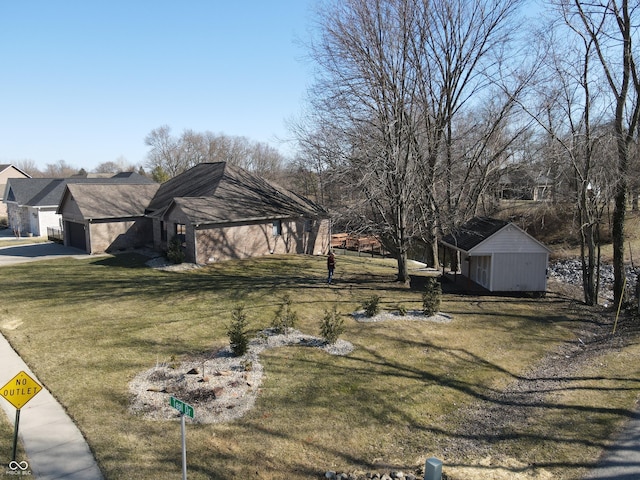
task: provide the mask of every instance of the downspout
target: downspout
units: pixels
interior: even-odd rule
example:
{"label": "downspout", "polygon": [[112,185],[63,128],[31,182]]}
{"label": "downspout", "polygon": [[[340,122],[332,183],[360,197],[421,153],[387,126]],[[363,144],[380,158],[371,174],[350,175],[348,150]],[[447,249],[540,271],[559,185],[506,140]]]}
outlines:
{"label": "downspout", "polygon": [[198,264],[198,247],[196,241],[196,230],[198,226],[198,224],[193,224],[191,225],[192,231],[192,238],[193,252],[194,258],[193,260],[195,264]]}

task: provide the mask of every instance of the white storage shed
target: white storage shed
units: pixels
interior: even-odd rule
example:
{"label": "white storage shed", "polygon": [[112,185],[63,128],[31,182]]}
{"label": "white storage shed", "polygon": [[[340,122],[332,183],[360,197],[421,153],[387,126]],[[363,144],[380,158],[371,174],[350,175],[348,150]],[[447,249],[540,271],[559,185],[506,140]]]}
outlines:
{"label": "white storage shed", "polygon": [[547,270],[550,250],[544,245],[516,225],[505,221],[486,217],[475,217],[450,234],[442,238],[441,243],[444,247],[445,261],[447,255],[456,254],[461,274],[491,292],[545,292],[547,285]]}

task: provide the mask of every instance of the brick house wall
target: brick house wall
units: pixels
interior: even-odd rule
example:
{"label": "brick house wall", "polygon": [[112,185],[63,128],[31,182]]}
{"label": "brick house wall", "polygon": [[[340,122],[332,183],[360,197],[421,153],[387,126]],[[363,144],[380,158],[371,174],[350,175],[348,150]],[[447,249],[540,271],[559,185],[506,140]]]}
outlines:
{"label": "brick house wall", "polygon": [[[329,219],[315,220],[301,219],[284,219],[273,222],[223,226],[215,228],[203,228],[195,230],[195,243],[197,247],[196,263],[204,264],[233,259],[241,259],[274,254],[327,254],[329,242]],[[187,242],[187,261],[194,261],[189,259],[190,250]]]}
{"label": "brick house wall", "polygon": [[[156,218],[153,222],[153,235],[154,248],[158,251],[166,251],[168,242],[179,232],[184,232],[183,244],[185,252],[185,262],[201,264],[207,264],[232,259],[241,259],[274,254],[328,254],[330,238],[329,220],[300,218],[269,221],[246,222],[241,224],[209,225],[194,226],[179,208],[173,208],[167,214],[162,221]],[[273,225],[279,221],[279,230],[275,233]]]}
{"label": "brick house wall", "polygon": [[151,226],[151,220],[146,218],[139,219],[123,221],[97,221],[89,224],[90,236],[91,253],[99,253],[143,247],[153,242]]}

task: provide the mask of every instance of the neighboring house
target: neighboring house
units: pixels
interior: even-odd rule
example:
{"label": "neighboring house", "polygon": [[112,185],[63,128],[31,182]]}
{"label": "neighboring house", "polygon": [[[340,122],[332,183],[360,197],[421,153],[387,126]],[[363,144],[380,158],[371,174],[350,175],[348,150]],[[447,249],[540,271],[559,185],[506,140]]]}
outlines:
{"label": "neighboring house", "polygon": [[7,180],[4,201],[7,207],[8,226],[21,235],[47,236],[47,228],[62,229],[62,217],[57,212],[63,194],[67,185],[84,183],[101,184],[129,184],[136,185],[155,184],[152,180],[131,171],[108,178],[87,178],[81,177],[59,178],[11,178]]}
{"label": "neighboring house", "polygon": [[329,216],[326,210],[307,199],[276,186],[257,176],[225,162],[213,163],[202,163],[162,184],[147,208],[147,216],[153,220],[154,247],[161,251],[166,250],[169,242],[175,237],[181,242],[185,251],[186,261],[201,264],[230,259],[238,259],[273,254],[295,253],[306,254],[326,254],[330,244]]}
{"label": "neighboring house", "polygon": [[84,183],[67,183],[57,213],[61,215],[63,220],[63,236],[65,245],[81,249],[89,253],[101,253],[147,246],[153,243],[152,221],[145,217],[145,206],[149,204],[160,185],[155,183],[146,184]]}
{"label": "neighboring house", "polygon": [[540,242],[512,223],[501,220],[484,217],[475,217],[452,233],[442,238],[440,243],[444,246],[445,263],[454,254],[462,275],[492,292],[545,292],[547,284],[547,269],[550,250]]}
{"label": "neighboring house", "polygon": [[0,217],[7,217],[7,210],[6,205],[4,202],[4,197],[6,188],[6,184],[9,178],[31,178],[29,175],[18,168],[12,165],[8,164],[0,164]]}
{"label": "neighboring house", "polygon": [[545,175],[541,175],[534,181],[533,194],[532,196],[534,201],[539,201],[552,200],[552,189],[553,183],[551,179]]}
{"label": "neighboring house", "polygon": [[534,182],[528,171],[520,170],[518,171],[512,171],[501,175],[498,182],[498,198],[505,200],[532,200],[535,193],[535,189]]}
{"label": "neighboring house", "polygon": [[497,197],[504,200],[522,200],[545,201],[552,200],[553,186],[553,180],[544,174],[539,174],[534,177],[528,169],[520,168],[506,171],[500,175],[497,187]]}

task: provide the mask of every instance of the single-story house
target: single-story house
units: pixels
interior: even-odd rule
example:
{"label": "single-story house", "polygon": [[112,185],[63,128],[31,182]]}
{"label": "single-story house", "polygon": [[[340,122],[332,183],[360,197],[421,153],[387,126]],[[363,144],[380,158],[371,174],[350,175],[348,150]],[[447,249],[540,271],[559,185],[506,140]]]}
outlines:
{"label": "single-story house", "polygon": [[62,217],[57,211],[67,184],[79,184],[83,183],[98,184],[119,184],[142,185],[155,184],[155,182],[135,172],[124,172],[108,178],[93,178],[81,177],[59,178],[11,178],[7,180],[4,202],[7,206],[8,226],[23,235],[46,236],[48,228],[62,230]]}
{"label": "single-story house", "polygon": [[186,262],[205,264],[230,259],[237,259],[274,254],[296,253],[301,254],[324,254],[328,252],[330,241],[329,213],[310,200],[284,189],[242,169],[224,162],[199,164],[162,184],[146,210],[147,216],[153,220],[154,248],[160,251],[166,250],[169,242],[175,237],[183,244]]}
{"label": "single-story house", "polygon": [[475,217],[440,240],[445,258],[443,264],[447,264],[447,257],[456,256],[453,263],[459,265],[461,274],[483,287],[492,292],[545,292],[547,284],[547,269],[550,250],[544,245],[513,223],[486,217]]}
{"label": "single-story house", "polygon": [[9,164],[0,164],[0,217],[7,217],[7,209],[6,205],[4,201],[6,186],[8,179],[13,178],[31,178],[29,175],[13,165]]}
{"label": "single-story house", "polygon": [[65,245],[75,247],[90,253],[98,253],[143,247],[153,242],[152,221],[145,216],[145,207],[150,202],[160,185],[156,183],[144,184],[115,184],[67,183],[57,213],[63,218],[63,237]]}
{"label": "single-story house", "polygon": [[184,251],[186,262],[201,264],[273,254],[295,253],[308,254],[324,254],[328,252],[330,241],[329,215],[323,208],[311,201],[279,187],[253,174],[224,162],[199,164],[161,185],[124,185],[89,183],[67,183],[57,213],[61,214],[64,231],[64,243],[94,253],[148,245],[159,251],[166,251],[175,237]]}

